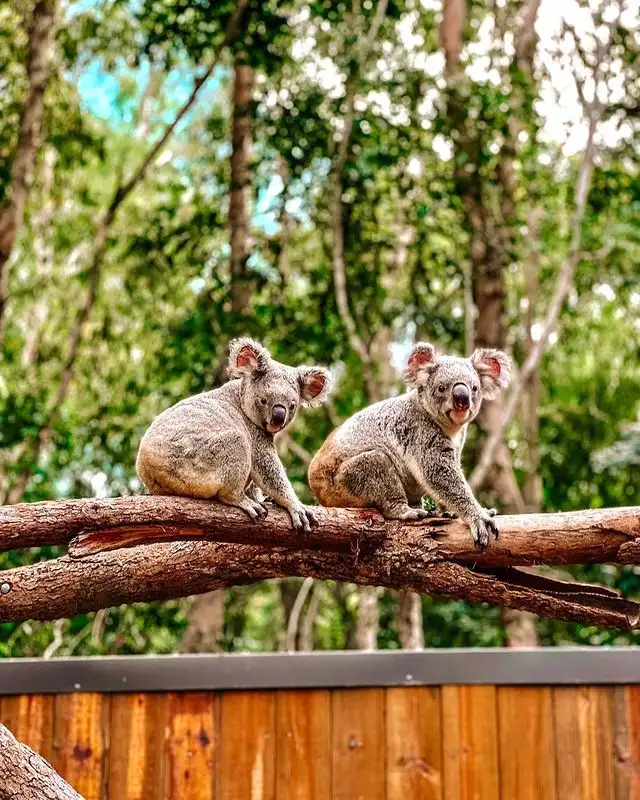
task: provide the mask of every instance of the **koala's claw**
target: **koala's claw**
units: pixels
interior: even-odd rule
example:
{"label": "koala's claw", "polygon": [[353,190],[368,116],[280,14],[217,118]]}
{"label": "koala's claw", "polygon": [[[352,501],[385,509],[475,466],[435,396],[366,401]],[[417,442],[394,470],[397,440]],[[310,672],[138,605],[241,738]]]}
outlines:
{"label": "koala's claw", "polygon": [[292,521],[292,525],[295,531],[306,535],[310,533],[312,527],[316,526],[318,522],[314,512],[304,506],[292,507],[289,511]]}
{"label": "koala's claw", "polygon": [[489,545],[489,535],[492,533],[497,540],[499,533],[499,529],[490,512],[485,512],[486,516],[480,516],[474,519],[470,523],[471,533],[475,543],[481,552]]}
{"label": "koala's claw", "polygon": [[245,498],[246,502],[240,506],[249,516],[253,521],[262,521],[268,516],[268,510],[266,506],[249,498]]}
{"label": "koala's claw", "polygon": [[493,508],[488,508],[490,509],[486,509],[487,513],[492,517],[496,516],[497,514],[497,509]]}

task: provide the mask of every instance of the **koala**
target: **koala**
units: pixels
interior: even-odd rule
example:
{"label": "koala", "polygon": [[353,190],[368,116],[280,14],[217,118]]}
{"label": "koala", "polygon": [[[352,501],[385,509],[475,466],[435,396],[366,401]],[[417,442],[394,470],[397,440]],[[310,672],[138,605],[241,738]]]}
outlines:
{"label": "koala", "polygon": [[308,475],[310,487],[323,506],[376,507],[388,519],[416,520],[429,515],[421,506],[422,495],[429,493],[448,510],[469,524],[475,544],[481,549],[487,546],[490,532],[497,538],[499,529],[492,518],[495,512],[479,506],[461,470],[461,453],[468,425],[477,415],[483,398],[494,399],[508,384],[511,367],[509,358],[502,350],[478,349],[468,358],[438,355],[429,343],[417,343],[409,355],[405,378],[409,391],[402,395],[373,404],[353,416],[331,434],[311,462]]}
{"label": "koala", "polygon": [[138,475],[151,494],[168,494],[217,500],[244,510],[252,520],[264,519],[267,513],[263,492],[288,511],[295,529],[307,533],[316,522],[315,515],[298,500],[275,449],[274,435],[292,423],[299,405],[310,406],[320,404],[328,397],[331,387],[331,372],[321,367],[290,367],[272,359],[267,349],[251,339],[239,338],[230,344],[229,369],[231,380],[219,388],[187,398],[161,413],[153,422],[141,440],[136,465]]}

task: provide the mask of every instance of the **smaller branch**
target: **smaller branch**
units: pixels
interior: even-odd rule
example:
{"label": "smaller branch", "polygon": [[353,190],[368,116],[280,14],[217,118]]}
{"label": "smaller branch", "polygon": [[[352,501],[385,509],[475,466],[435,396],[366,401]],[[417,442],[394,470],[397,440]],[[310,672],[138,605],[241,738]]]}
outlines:
{"label": "smaller branch", "polygon": [[42,656],[43,659],[48,660],[59,650],[63,643],[63,631],[65,620],[59,618],[54,624],[54,635],[52,641],[45,650]]}
{"label": "smaller branch", "polygon": [[312,595],[300,626],[299,647],[299,651],[313,651],[314,647],[314,629],[317,618],[320,605],[324,592],[324,588],[322,582],[316,581],[313,587]]}
{"label": "smaller branch", "polygon": [[354,120],[356,85],[356,76],[363,66],[376,39],[387,11],[388,0],[379,0],[374,19],[364,40],[356,47],[355,58],[355,66],[347,77],[344,104],[343,130],[332,172],[333,195],[332,202],[333,271],[336,302],[339,315],[347,333],[350,345],[361,361],[368,395],[371,403],[379,399],[379,391],[372,359],[367,345],[360,334],[355,320],[349,307],[345,260],[344,259],[343,202],[343,172],[350,146]]}
{"label": "smaller branch", "polygon": [[27,746],[19,742],[4,725],[0,724],[0,774],[2,778],[0,785],[0,800],[44,800],[84,800],[81,796],[55,772],[49,763]]}
{"label": "smaller branch", "polygon": [[303,582],[297,595],[292,608],[287,625],[285,641],[285,649],[291,653],[296,650],[296,643],[301,613],[305,602],[309,593],[313,586],[314,582],[313,578],[306,578]]}

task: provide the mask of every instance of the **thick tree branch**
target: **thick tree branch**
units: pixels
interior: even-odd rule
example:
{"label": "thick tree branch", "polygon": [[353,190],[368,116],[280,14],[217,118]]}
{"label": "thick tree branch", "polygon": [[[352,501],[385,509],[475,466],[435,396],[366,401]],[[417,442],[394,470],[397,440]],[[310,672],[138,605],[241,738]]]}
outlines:
{"label": "thick tree branch", "polygon": [[0,723],[0,800],[14,800],[18,797],[22,800],[84,800],[81,796],[55,772],[51,766],[40,756],[27,746],[18,742],[8,729]]}
{"label": "thick tree branch", "polygon": [[[0,622],[58,618],[129,602],[166,599],[274,577],[296,576],[335,580],[464,598],[473,602],[488,602],[563,619],[626,629],[639,627],[640,606],[599,587],[586,587],[531,575],[511,568],[518,565],[618,562],[637,563],[640,559],[640,510],[631,508],[498,518],[502,536],[481,554],[474,550],[467,527],[458,520],[430,520],[420,523],[386,522],[374,511],[334,509],[319,511],[319,527],[305,539],[293,532],[285,512],[273,507],[264,523],[250,523],[241,512],[215,503],[167,497],[134,497],[109,500],[78,500],[19,505],[0,509],[0,549],[70,542],[69,556],[0,573]],[[202,541],[177,541],[192,538]]]}

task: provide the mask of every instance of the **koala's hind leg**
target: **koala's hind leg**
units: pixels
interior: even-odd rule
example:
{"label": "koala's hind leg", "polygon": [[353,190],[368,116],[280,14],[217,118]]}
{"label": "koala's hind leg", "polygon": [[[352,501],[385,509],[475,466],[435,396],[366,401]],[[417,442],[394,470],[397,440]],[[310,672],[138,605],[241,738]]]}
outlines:
{"label": "koala's hind leg", "polygon": [[[427,516],[427,512],[421,509],[410,507],[401,481],[390,459],[382,451],[370,450],[350,458],[342,463],[335,476],[336,486],[344,489],[346,495],[358,500],[358,505],[366,507],[374,507],[380,510],[384,517],[390,519],[417,520]],[[347,501],[347,505],[356,505],[356,503]]]}

